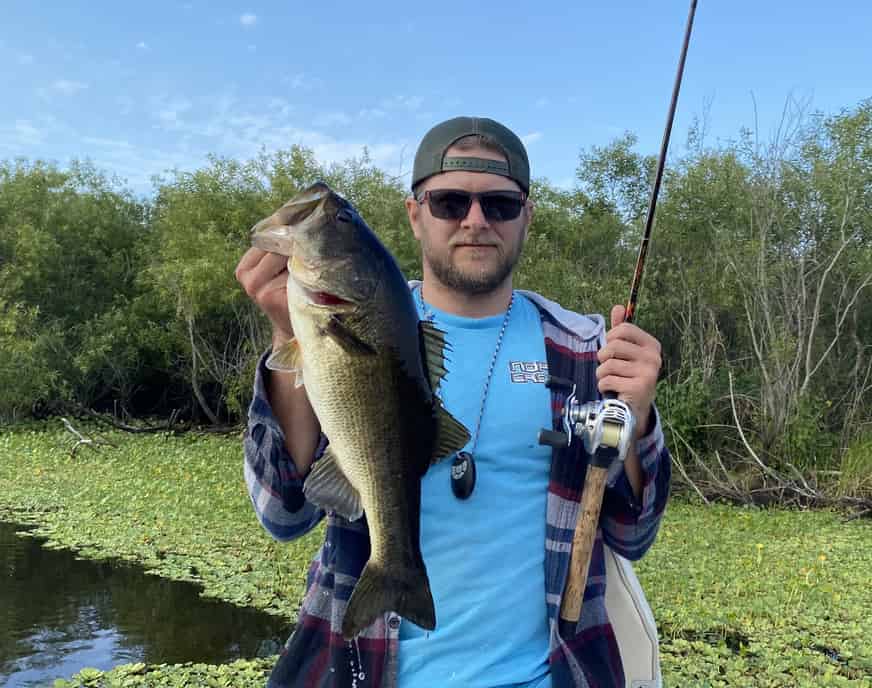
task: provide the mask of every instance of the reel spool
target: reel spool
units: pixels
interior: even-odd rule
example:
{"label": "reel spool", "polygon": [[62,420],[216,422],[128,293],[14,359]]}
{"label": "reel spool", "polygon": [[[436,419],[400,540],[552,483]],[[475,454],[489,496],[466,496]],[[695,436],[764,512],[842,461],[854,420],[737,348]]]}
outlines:
{"label": "reel spool", "polygon": [[[622,461],[626,458],[635,430],[635,419],[628,405],[621,401],[612,393],[607,393],[602,400],[591,401],[581,404],[577,398],[575,384],[570,380],[550,375],[545,385],[550,389],[561,389],[569,392],[561,411],[563,432],[544,429],[539,430],[538,443],[556,448],[564,448],[570,446],[574,437],[581,438],[586,452],[594,458],[605,449],[611,449],[616,452],[618,460]],[[615,457],[610,451],[609,462]]]}

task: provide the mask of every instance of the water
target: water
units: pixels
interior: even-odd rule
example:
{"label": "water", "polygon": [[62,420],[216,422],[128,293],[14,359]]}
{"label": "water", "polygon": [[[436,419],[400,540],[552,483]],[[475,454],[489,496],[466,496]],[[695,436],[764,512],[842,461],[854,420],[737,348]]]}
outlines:
{"label": "water", "polygon": [[71,552],[42,549],[38,540],[14,536],[21,527],[0,522],[0,687],[17,688],[50,685],[55,678],[67,678],[86,666],[104,670],[127,662],[174,663],[191,661],[217,663],[278,653],[290,629],[290,623],[260,612],[198,597],[198,586],[148,576],[135,567],[102,562],[77,561]]}

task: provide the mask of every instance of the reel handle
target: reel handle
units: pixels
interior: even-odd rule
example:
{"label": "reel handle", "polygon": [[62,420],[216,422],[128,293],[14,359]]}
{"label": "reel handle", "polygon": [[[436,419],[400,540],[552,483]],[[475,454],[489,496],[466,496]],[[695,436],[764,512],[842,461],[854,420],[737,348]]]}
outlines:
{"label": "reel handle", "polygon": [[555,389],[567,391],[571,391],[574,387],[573,381],[569,379],[551,375],[549,375],[545,384],[548,389]]}
{"label": "reel handle", "polygon": [[[570,439],[566,432],[561,432],[543,428],[538,432],[538,443],[560,449],[565,448],[570,445]],[[547,388],[553,390],[561,390],[570,393],[570,397],[574,394],[575,388],[574,382],[570,379],[549,375],[545,383]]]}
{"label": "reel handle", "polygon": [[541,445],[547,445],[556,448],[564,448],[568,446],[569,442],[566,433],[546,429],[542,428],[538,434],[538,443]]}

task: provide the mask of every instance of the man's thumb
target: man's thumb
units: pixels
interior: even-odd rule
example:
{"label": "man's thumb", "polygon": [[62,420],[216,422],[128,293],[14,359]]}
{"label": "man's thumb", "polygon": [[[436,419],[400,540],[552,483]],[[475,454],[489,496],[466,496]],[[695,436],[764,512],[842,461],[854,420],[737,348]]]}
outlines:
{"label": "man's thumb", "polygon": [[626,307],[623,305],[615,305],[611,310],[610,316],[611,318],[611,328],[613,328],[620,324],[624,321],[626,312]]}

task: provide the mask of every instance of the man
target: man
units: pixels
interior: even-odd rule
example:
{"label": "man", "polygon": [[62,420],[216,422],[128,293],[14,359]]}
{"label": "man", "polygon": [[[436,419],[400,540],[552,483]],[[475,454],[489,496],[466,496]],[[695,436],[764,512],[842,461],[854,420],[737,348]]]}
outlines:
{"label": "man", "polygon": [[[329,514],[326,540],[312,566],[300,619],[270,679],[270,686],[459,686],[553,688],[588,686],[624,688],[626,674],[605,603],[607,551],[634,560],[642,556],[654,540],[669,490],[670,462],[653,402],[660,365],[660,345],[649,333],[623,321],[624,307],[614,306],[608,333],[602,317],[574,314],[534,293],[513,290],[512,273],[521,252],[533,214],[528,158],[521,140],[504,126],[490,119],[461,117],[436,125],[424,138],[415,157],[411,196],[405,201],[410,224],[422,252],[423,282],[411,284],[421,319],[430,319],[444,332],[453,352],[440,392],[446,409],[469,428],[472,437],[463,454],[432,466],[422,480],[421,545],[437,610],[437,628],[430,633],[390,612],[348,643],[339,632],[345,605],[370,551],[366,525]],[[260,360],[245,447],[245,475],[257,515],[268,532],[281,541],[296,538],[313,528],[325,513],[303,497],[302,481],[326,444],[303,387],[295,389],[292,377],[267,370]],[[612,390],[631,407],[637,421],[636,439],[624,464],[611,467],[580,620],[572,632],[562,632],[557,621],[587,458],[579,441],[567,449],[551,449],[536,444],[538,429],[556,427],[565,392],[545,388],[548,373],[575,380],[581,402]],[[292,337],[286,302],[286,258],[251,248],[237,265],[236,278],[274,324],[273,349]]]}

